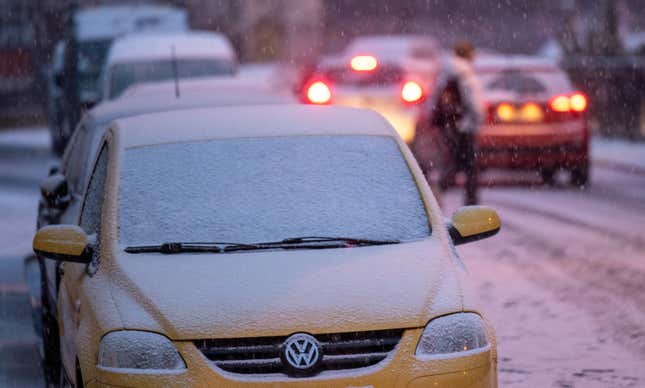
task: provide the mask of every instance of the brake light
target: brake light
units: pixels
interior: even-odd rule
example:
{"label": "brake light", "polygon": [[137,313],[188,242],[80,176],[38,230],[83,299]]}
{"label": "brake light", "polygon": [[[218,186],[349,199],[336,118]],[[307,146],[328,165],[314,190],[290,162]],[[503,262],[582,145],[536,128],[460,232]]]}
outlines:
{"label": "brake light", "polygon": [[553,111],[558,112],[567,112],[570,110],[571,106],[570,98],[568,96],[564,95],[560,95],[552,98],[549,104],[550,107]]}
{"label": "brake light", "polygon": [[374,56],[368,55],[359,55],[352,58],[350,62],[350,66],[353,70],[358,71],[371,71],[376,69],[378,65],[378,61]]}
{"label": "brake light", "polygon": [[499,104],[496,110],[497,117],[503,121],[510,121],[514,119],[515,115],[515,111],[514,107],[510,104],[506,103]]}
{"label": "brake light", "polygon": [[328,104],[331,99],[331,91],[329,87],[325,82],[321,81],[316,81],[311,83],[307,89],[306,96],[309,103],[316,104]]}
{"label": "brake light", "polygon": [[544,117],[544,113],[542,108],[538,104],[530,102],[526,104],[521,108],[520,113],[520,117],[522,121],[535,122],[542,121]]}
{"label": "brake light", "polygon": [[582,112],[586,110],[587,106],[587,99],[583,94],[578,92],[579,93],[574,93],[570,98],[570,106],[572,111],[578,112]]}
{"label": "brake light", "polygon": [[490,119],[492,123],[497,122],[539,122],[544,120],[544,109],[542,105],[534,102],[528,102],[520,106],[505,102],[498,105],[491,110],[491,115]]}
{"label": "brake light", "polygon": [[559,95],[552,98],[549,103],[549,106],[552,111],[561,113],[574,112],[580,113],[585,111],[587,107],[588,103],[586,96],[579,92],[577,92],[570,95]]}
{"label": "brake light", "polygon": [[423,88],[417,83],[413,81],[407,81],[403,86],[401,90],[401,97],[405,103],[415,103],[421,101],[424,96]]}

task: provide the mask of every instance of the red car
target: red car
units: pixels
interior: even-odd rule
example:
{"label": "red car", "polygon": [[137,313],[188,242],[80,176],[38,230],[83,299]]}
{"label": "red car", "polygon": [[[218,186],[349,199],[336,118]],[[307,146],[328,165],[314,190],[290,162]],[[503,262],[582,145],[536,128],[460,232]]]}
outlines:
{"label": "red car", "polygon": [[[538,172],[547,183],[553,182],[555,173],[559,170],[568,170],[572,185],[585,186],[589,179],[589,135],[586,117],[588,103],[585,95],[575,89],[565,72],[554,63],[540,58],[524,56],[497,56],[487,55],[475,60],[475,70],[481,83],[484,101],[487,108],[485,122],[479,132],[477,161],[480,169],[493,168],[531,170]],[[420,122],[412,148],[420,163],[428,171],[444,162],[439,131],[429,127],[427,117]]]}
{"label": "red car", "polygon": [[479,150],[478,163],[482,169],[487,167],[538,170],[546,182],[551,182],[559,169],[569,171],[571,183],[577,186],[587,185],[589,177],[589,135],[586,117],[587,97],[575,89],[565,72],[550,61],[529,57],[485,57],[476,62],[476,71],[480,78],[487,107],[487,119],[480,131],[478,139]]}

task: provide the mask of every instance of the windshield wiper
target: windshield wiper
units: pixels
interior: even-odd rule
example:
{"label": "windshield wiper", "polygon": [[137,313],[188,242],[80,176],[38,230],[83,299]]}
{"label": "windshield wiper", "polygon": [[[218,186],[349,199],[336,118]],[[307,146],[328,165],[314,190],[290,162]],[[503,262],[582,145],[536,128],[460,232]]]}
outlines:
{"label": "windshield wiper", "polygon": [[272,242],[265,242],[250,244],[241,244],[225,246],[223,251],[228,252],[246,250],[274,249],[278,248],[283,249],[321,249],[344,248],[359,246],[397,244],[401,241],[395,240],[379,240],[359,238],[341,237],[311,236],[304,236],[302,237],[294,237]]}
{"label": "windshield wiper", "polygon": [[124,249],[126,253],[161,253],[166,254],[189,253],[198,253],[202,252],[215,253],[219,253],[224,252],[226,247],[243,247],[248,249],[254,247],[250,245],[234,243],[220,242],[168,242],[157,245],[139,246],[129,246]]}
{"label": "windshield wiper", "polygon": [[221,253],[239,251],[264,250],[273,249],[319,249],[346,248],[358,246],[398,244],[399,240],[378,240],[358,238],[313,236],[287,238],[279,241],[254,243],[249,244],[241,243],[213,242],[168,242],[157,245],[137,246],[129,246],[124,249],[126,253],[160,253],[167,254],[190,253]]}
{"label": "windshield wiper", "polygon": [[303,237],[297,237],[284,239],[279,243],[286,244],[313,243],[326,242],[341,242],[351,246],[358,245],[380,245],[397,244],[401,241],[395,240],[380,240],[359,238],[343,237],[335,237],[313,236],[305,236]]}

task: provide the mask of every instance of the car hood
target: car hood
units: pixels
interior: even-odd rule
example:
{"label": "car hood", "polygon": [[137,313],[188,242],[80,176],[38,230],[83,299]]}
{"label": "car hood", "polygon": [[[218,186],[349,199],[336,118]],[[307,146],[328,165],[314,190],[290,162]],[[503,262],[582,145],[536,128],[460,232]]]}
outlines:
{"label": "car hood", "polygon": [[284,250],[222,254],[123,254],[115,260],[112,270],[112,291],[124,328],[160,331],[174,339],[230,338],[256,336],[282,336],[297,332],[323,333],[419,327],[424,326],[431,317],[462,310],[462,298],[457,264],[435,237],[422,241],[395,245],[323,250]]}

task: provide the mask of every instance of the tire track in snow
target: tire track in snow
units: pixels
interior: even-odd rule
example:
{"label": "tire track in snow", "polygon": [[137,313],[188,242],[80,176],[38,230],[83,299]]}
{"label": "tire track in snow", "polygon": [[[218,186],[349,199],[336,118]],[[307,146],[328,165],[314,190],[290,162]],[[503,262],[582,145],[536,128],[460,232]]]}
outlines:
{"label": "tire track in snow", "polygon": [[531,207],[527,205],[511,201],[507,199],[493,198],[487,198],[487,202],[501,207],[535,215],[554,220],[577,227],[592,231],[611,238],[622,243],[628,244],[638,249],[645,249],[645,236],[630,236],[626,234],[604,226],[596,224],[566,215],[560,212],[549,210],[543,208]]}
{"label": "tire track in snow", "polygon": [[[554,292],[559,300],[580,306],[587,310],[600,327],[610,330],[613,338],[630,352],[634,352],[641,360],[645,360],[645,273],[622,267],[622,263],[616,263],[603,257],[599,259],[585,253],[574,258],[568,251],[571,241],[545,237],[530,228],[509,221],[512,243],[503,248],[500,256],[507,262],[528,275],[529,279]],[[532,257],[526,257],[532,253]]]}

